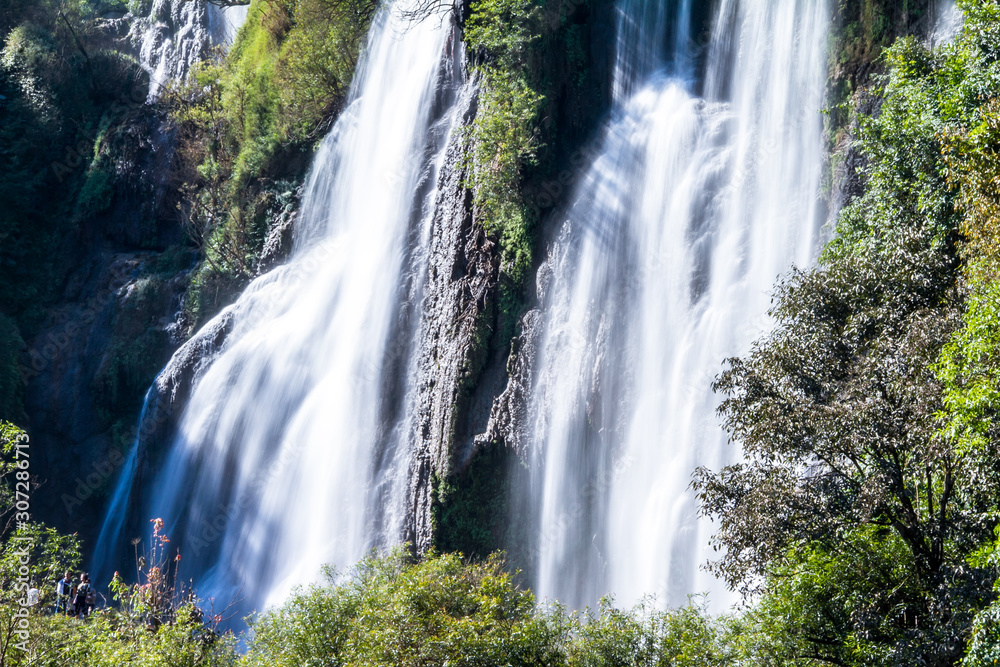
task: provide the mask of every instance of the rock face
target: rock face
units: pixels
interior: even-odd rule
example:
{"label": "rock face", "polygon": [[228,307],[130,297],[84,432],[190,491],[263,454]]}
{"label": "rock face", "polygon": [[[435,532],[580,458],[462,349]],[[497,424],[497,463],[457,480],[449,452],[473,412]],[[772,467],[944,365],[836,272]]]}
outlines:
{"label": "rock face", "polygon": [[232,328],[234,307],[230,306],[210,321],[194,336],[176,350],[150,387],[136,437],[139,442],[137,471],[132,486],[141,486],[151,481],[157,471],[163,455],[171,443],[177,424],[199,374],[210,365],[222,347]]}
{"label": "rock face", "polygon": [[134,106],[102,144],[94,167],[107,175],[112,185],[114,205],[104,215],[95,217],[93,235],[101,235],[117,247],[164,247],[184,241],[184,234],[175,211],[178,196],[175,188],[171,188],[169,177],[174,158],[174,135],[151,106]]}
{"label": "rock face", "polygon": [[511,448],[523,457],[527,455],[528,444],[529,412],[527,401],[533,381],[533,372],[540,342],[542,313],[536,307],[525,314],[520,321],[521,334],[512,341],[510,356],[506,368],[508,379],[506,388],[495,398],[485,432],[475,437],[476,446],[503,445]]}
{"label": "rock face", "polygon": [[155,257],[154,253],[100,251],[89,257],[68,283],[64,301],[50,310],[42,330],[28,343],[23,374],[26,381],[25,404],[34,453],[32,472],[38,476],[46,491],[35,495],[33,506],[36,518],[89,537],[97,528],[96,517],[92,511],[78,511],[85,506],[93,508],[111,487],[123,461],[122,450],[125,443],[117,431],[113,403],[122,400],[117,392],[128,393],[129,375],[142,365],[123,363],[116,345],[125,331],[139,331],[137,339],[160,349],[145,349],[148,358],[141,360],[156,367],[169,352],[171,316],[178,308],[187,277],[183,273],[157,283],[153,290],[144,274]]}
{"label": "rock face", "polygon": [[265,239],[258,262],[257,275],[262,275],[287,260],[292,250],[294,237],[294,228],[298,213],[297,209],[288,211],[281,211],[274,219]]}
{"label": "rock face", "polygon": [[[433,515],[440,482],[463,472],[481,448],[510,442],[504,437],[476,436],[484,431],[497,433],[509,423],[500,407],[494,408],[494,398],[503,391],[507,378],[507,341],[500,339],[498,327],[501,277],[501,248],[494,237],[486,233],[478,219],[471,192],[466,186],[469,133],[456,131],[447,149],[445,164],[439,177],[437,200],[431,224],[427,268],[416,348],[413,422],[408,533],[403,538],[422,554],[434,543]],[[463,90],[459,103],[465,127],[473,121],[479,87],[471,81]],[[519,366],[515,371],[525,378],[531,369]],[[517,400],[510,398],[512,408]]]}
{"label": "rock face", "polygon": [[[417,343],[417,378],[410,480],[412,520],[408,522],[412,534],[406,536],[420,554],[430,548],[433,539],[431,521],[435,477],[442,478],[449,474],[461,449],[460,441],[470,438],[469,400],[488,355],[490,340],[489,326],[495,315],[495,301],[500,267],[498,247],[475,221],[471,193],[465,185],[467,135],[457,131],[447,149],[446,162],[439,178],[437,201],[431,225],[428,263]],[[471,122],[475,112],[476,86],[470,83],[463,91],[460,103],[465,125]]]}

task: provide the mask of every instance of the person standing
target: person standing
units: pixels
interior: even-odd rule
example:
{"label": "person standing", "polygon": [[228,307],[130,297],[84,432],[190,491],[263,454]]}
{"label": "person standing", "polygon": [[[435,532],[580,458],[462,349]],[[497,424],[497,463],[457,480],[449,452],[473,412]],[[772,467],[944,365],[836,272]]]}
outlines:
{"label": "person standing", "polygon": [[69,607],[73,590],[73,583],[70,572],[66,571],[63,578],[58,581],[56,587],[56,602],[55,613],[69,613]]}
{"label": "person standing", "polygon": [[81,573],[80,578],[80,582],[76,589],[74,601],[74,616],[81,619],[85,619],[88,613],[88,600],[91,590],[91,586],[88,573]]}

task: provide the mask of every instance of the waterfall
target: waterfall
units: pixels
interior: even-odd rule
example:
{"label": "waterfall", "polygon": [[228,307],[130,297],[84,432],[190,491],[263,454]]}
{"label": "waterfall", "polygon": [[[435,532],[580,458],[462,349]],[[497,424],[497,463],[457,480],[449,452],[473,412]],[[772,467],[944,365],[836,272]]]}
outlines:
{"label": "waterfall", "polygon": [[198,369],[172,445],[143,506],[148,518],[162,517],[182,557],[181,577],[195,576],[200,594],[226,602],[239,590],[248,609],[283,600],[291,586],[315,579],[324,563],[351,566],[372,548],[401,542],[409,488],[405,386],[416,325],[412,306],[419,298],[436,177],[455,118],[454,103],[461,77],[460,58],[449,21],[439,17],[413,23],[404,18],[402,1],[383,8],[375,18],[345,111],[320,146],[307,182],[291,260],[254,281],[236,302],[205,327],[207,331],[226,330],[222,344]]}
{"label": "waterfall", "polygon": [[141,65],[150,75],[149,101],[155,100],[169,81],[182,79],[194,64],[209,56],[213,47],[225,47],[232,43],[239,28],[247,16],[247,6],[222,7],[204,0],[152,0],[145,15],[134,17],[130,29],[129,40],[137,51]]}
{"label": "waterfall", "polygon": [[961,30],[964,20],[962,12],[958,7],[955,0],[936,0],[933,6],[933,13],[934,25],[930,35],[930,45],[938,46],[951,41]]}
{"label": "waterfall", "polygon": [[688,594],[706,592],[718,606],[729,596],[700,566],[712,557],[711,526],[697,517],[697,503],[688,487],[696,466],[717,468],[736,459],[715,413],[718,402],[710,387],[725,358],[746,352],[751,342],[768,328],[769,293],[779,273],[814,261],[825,210],[818,201],[822,162],[821,111],[825,81],[826,32],[831,10],[824,0],[722,0],[717,8],[700,83],[693,80],[696,51],[689,1],[618,0],[614,113],[538,277],[541,308],[539,346],[531,396],[529,505],[533,511],[533,576],[536,593],[579,607],[610,591],[624,604],[650,593],[669,605],[685,604]]}

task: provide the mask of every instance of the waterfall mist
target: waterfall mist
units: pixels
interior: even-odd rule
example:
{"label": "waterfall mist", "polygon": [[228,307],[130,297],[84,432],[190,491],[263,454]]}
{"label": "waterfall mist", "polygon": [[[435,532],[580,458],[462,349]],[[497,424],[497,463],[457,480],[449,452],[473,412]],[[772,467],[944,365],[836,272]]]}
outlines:
{"label": "waterfall mist", "polygon": [[[696,500],[688,487],[697,466],[717,468],[738,458],[719,425],[711,383],[727,357],[742,353],[768,326],[769,293],[780,273],[813,261],[825,211],[818,201],[822,159],[821,112],[825,82],[826,32],[831,9],[821,0],[724,0],[718,5],[701,81],[691,80],[697,46],[690,23],[690,1],[621,0],[617,6],[618,28],[614,115],[538,277],[543,319],[531,405],[530,481],[525,491],[532,514],[535,592],[580,607],[611,591],[625,604],[651,593],[671,606],[685,604],[688,594],[707,592],[717,605],[730,599],[721,585],[700,568],[711,556],[711,526],[698,518]],[[673,45],[663,39],[667,25],[675,25]],[[699,84],[705,92],[701,99],[691,93]]]}

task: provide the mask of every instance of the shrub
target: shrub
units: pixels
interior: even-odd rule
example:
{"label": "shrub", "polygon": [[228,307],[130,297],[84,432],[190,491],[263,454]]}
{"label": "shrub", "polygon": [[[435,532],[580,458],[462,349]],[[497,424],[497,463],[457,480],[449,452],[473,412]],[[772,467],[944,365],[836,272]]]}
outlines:
{"label": "shrub", "polygon": [[254,642],[244,661],[248,665],[289,666],[358,664],[404,666],[427,665],[559,665],[565,662],[563,643],[568,635],[564,617],[557,613],[551,615],[536,613],[534,596],[516,588],[497,556],[480,563],[463,564],[460,555],[432,555],[417,564],[408,564],[403,551],[397,551],[387,557],[364,559],[346,579],[328,569],[326,585],[297,591],[281,609],[259,616],[253,624]]}

